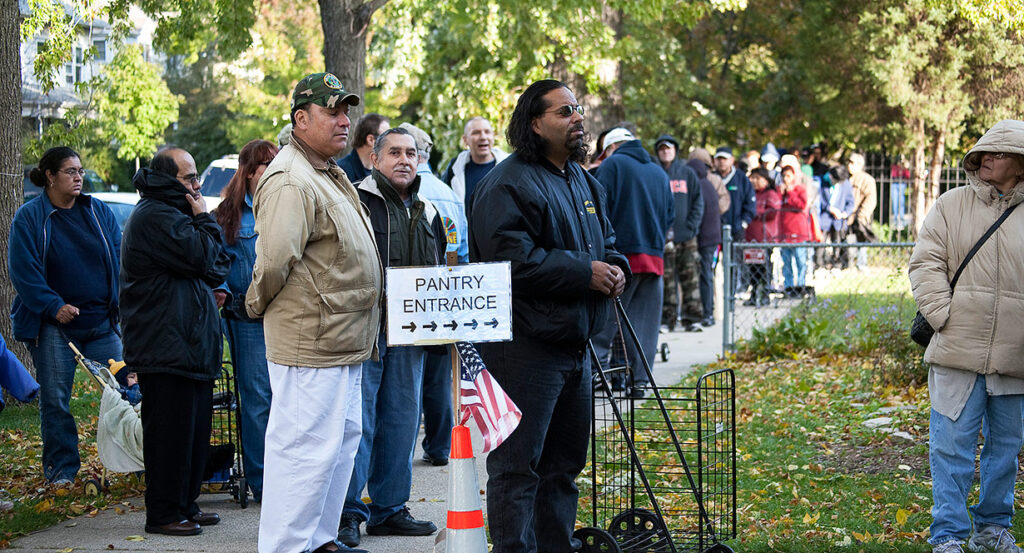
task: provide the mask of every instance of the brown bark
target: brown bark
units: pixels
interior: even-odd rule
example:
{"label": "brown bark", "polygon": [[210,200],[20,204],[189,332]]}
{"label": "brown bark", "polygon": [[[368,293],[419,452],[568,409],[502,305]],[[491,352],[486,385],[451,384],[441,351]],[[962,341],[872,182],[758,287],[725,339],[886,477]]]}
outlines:
{"label": "brown bark", "polygon": [[[388,0],[319,0],[324,41],[324,53],[326,70],[336,75],[348,91],[356,94],[363,98],[365,94],[366,51],[368,39],[367,33],[373,14],[385,4]],[[350,118],[354,123],[365,110],[365,103],[361,102],[359,106],[350,109]]]}
{"label": "brown bark", "polygon": [[926,137],[923,119],[918,119],[913,122],[914,136],[914,149],[911,162],[911,190],[910,194],[911,208],[913,215],[913,235],[915,239],[926,213],[926,184],[925,180],[926,172]]}
{"label": "brown bark", "polygon": [[944,158],[946,139],[946,129],[942,128],[934,131],[932,138],[928,193],[926,199],[925,213],[929,212],[931,207],[938,198],[941,193],[940,182],[944,162]]}
{"label": "brown bark", "polygon": [[0,150],[0,254],[0,327],[0,331],[11,350],[30,368],[29,355],[24,346],[14,340],[9,316],[11,304],[15,294],[11,282],[7,260],[9,232],[16,211],[23,199],[23,177],[20,129],[21,109],[20,13],[17,0],[0,0],[0,143],[5,144]]}

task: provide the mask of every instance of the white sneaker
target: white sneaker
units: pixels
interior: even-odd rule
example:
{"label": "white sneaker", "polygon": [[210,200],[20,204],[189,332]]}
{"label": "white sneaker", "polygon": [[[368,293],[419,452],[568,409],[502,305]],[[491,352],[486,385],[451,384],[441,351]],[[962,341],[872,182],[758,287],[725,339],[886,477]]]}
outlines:
{"label": "white sneaker", "polygon": [[1022,549],[1016,545],[1015,540],[1007,528],[995,525],[986,525],[972,535],[968,543],[968,549],[973,552],[977,553],[981,552],[1000,553],[1024,553],[1024,549]]}
{"label": "white sneaker", "polygon": [[944,542],[938,545],[933,546],[932,553],[964,553],[962,546],[963,542],[956,539]]}

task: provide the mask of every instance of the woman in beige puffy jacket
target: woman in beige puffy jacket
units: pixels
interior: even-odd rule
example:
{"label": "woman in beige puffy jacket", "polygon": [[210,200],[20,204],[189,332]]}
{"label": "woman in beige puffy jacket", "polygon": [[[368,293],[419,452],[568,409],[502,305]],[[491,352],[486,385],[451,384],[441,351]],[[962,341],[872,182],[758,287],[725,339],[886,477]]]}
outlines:
{"label": "woman in beige puffy jacket", "polygon": [[[953,293],[949,282],[970,250],[1006,209],[1024,201],[1024,121],[1004,120],[992,127],[962,160],[970,184],[943,193],[925,219],[910,262],[909,275],[917,305],[936,332],[923,356],[929,365],[929,392],[932,406],[929,431],[930,462],[933,485],[933,505],[930,542],[937,553],[962,553],[965,540],[971,551],[1020,552],[1010,531],[1018,453],[1024,443],[1024,268],[1024,209],[1014,210],[965,267]],[[980,460],[980,499],[968,509],[966,504],[973,481],[975,453],[979,428],[985,438]]]}

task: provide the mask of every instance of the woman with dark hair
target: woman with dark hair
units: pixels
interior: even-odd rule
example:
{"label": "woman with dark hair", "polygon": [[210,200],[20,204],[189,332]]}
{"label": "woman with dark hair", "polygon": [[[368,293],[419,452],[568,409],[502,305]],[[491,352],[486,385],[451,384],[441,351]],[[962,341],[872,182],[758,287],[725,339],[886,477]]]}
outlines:
{"label": "woman with dark hair", "polygon": [[[779,237],[779,210],[781,206],[781,197],[768,170],[763,168],[756,168],[750,173],[749,178],[755,191],[756,205],[756,214],[745,232],[745,239],[749,242],[776,242]],[[763,254],[762,264],[750,264],[751,274],[751,297],[743,304],[749,306],[769,304],[770,277],[771,273],[770,259],[771,249],[762,249]]]}
{"label": "woman with dark hair", "polygon": [[214,212],[221,229],[227,252],[232,258],[231,269],[226,284],[233,300],[224,304],[222,313],[239,387],[241,420],[240,431],[246,480],[255,500],[260,502],[262,495],[264,440],[270,409],[271,393],[267,364],[262,320],[248,318],[245,307],[245,295],[251,281],[256,256],[255,251],[256,236],[252,202],[252,198],[259,180],[266,168],[278,152],[278,148],[267,140],[252,140],[239,153],[237,171],[222,192],[222,201]]}
{"label": "woman with dark hair", "polygon": [[16,295],[12,307],[12,322],[15,339],[27,342],[35,365],[40,386],[40,415],[43,446],[42,461],[46,480],[59,485],[71,484],[80,469],[77,428],[69,407],[76,363],[68,343],[72,341],[86,357],[97,360],[122,359],[122,346],[118,330],[118,283],[121,231],[110,209],[100,201],[82,193],[84,171],[79,155],[69,147],[57,147],[47,150],[29,176],[33,183],[44,189],[44,193],[28,201],[17,212],[11,227],[8,258],[9,270]]}

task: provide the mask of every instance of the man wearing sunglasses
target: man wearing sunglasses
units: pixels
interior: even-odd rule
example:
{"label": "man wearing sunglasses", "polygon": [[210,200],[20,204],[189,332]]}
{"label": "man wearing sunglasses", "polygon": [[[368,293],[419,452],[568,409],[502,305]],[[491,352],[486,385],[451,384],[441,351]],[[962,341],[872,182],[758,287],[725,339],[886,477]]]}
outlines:
{"label": "man wearing sunglasses", "polygon": [[622,293],[630,270],[627,260],[615,250],[614,232],[607,218],[602,185],[579,165],[586,157],[583,122],[584,111],[566,85],[553,79],[534,82],[519,99],[506,134],[514,153],[480,181],[469,203],[470,259],[478,262],[511,261],[514,341],[479,345],[485,365],[524,414],[517,430],[488,456],[488,516],[493,553],[527,553],[574,550],[573,533],[578,496],[575,478],[585,466],[591,415],[591,363],[586,344],[602,330],[613,306],[609,299]]}

